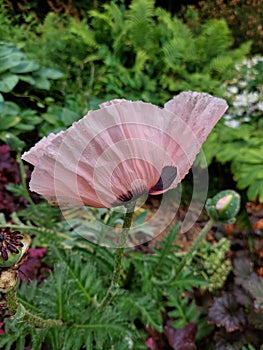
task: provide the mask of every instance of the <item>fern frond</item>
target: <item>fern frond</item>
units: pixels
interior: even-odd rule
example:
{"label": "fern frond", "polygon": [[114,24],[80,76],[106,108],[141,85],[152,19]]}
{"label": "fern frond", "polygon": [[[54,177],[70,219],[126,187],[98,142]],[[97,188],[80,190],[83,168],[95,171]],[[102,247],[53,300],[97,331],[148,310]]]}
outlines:
{"label": "fern frond", "polygon": [[227,51],[232,45],[233,41],[230,30],[224,20],[212,19],[204,24],[199,35],[196,39],[196,46],[199,52],[201,62],[202,61],[208,61],[213,58]]}
{"label": "fern frond", "polygon": [[91,28],[88,25],[84,20],[82,22],[78,22],[74,19],[71,19],[69,26],[69,28],[70,32],[80,37],[85,44],[86,45],[89,47],[94,48],[98,48],[98,44],[95,39],[95,35]]}
{"label": "fern frond", "polygon": [[153,18],[154,12],[154,0],[134,0],[131,4],[128,12],[127,13],[127,23],[128,29],[127,31],[130,38],[134,47],[142,48],[146,49],[146,45],[149,49],[153,47],[154,31],[155,26]]}

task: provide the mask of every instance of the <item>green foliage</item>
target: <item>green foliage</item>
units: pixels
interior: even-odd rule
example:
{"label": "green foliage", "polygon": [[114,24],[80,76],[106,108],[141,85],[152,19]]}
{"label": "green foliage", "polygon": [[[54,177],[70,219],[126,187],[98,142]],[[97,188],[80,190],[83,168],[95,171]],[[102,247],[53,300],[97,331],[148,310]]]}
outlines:
{"label": "green foliage", "polygon": [[[114,261],[114,250],[98,246],[76,234],[69,227],[67,222],[60,221],[56,208],[48,208],[46,203],[41,203],[35,207],[31,206],[17,215],[12,215],[13,228],[36,235],[33,245],[48,245],[46,263],[54,267],[48,277],[39,286],[35,280],[30,285],[22,283],[18,290],[18,301],[30,312],[45,319],[62,320],[64,325],[46,329],[36,329],[23,323],[7,320],[5,326],[6,334],[0,338],[0,347],[7,349],[17,343],[24,347],[31,344],[35,349],[39,349],[43,346],[47,346],[53,349],[108,349],[112,347],[116,349],[144,349],[145,334],[139,330],[137,326],[138,322],[146,327],[162,332],[163,328],[163,310],[168,307],[171,312],[171,316],[176,314],[181,307],[187,314],[176,315],[178,324],[184,324],[189,321],[198,323],[199,334],[198,339],[202,338],[211,331],[211,327],[207,327],[205,317],[196,311],[195,302],[181,297],[185,291],[197,287],[207,285],[205,279],[190,266],[176,278],[174,271],[180,260],[180,255],[176,254],[178,248],[173,243],[179,229],[179,225],[175,226],[163,241],[160,241],[150,254],[128,251],[121,274],[120,287],[115,293],[111,304],[103,309],[98,308],[99,303],[102,299],[110,282]],[[121,217],[117,216],[110,221],[111,225],[119,223]],[[103,216],[105,220],[110,220],[108,216],[104,209]],[[2,217],[1,226],[8,225]],[[143,220],[140,213],[137,220]],[[43,214],[36,217],[36,212]]]}
{"label": "green foliage", "polygon": [[48,330],[36,330],[21,323],[16,323],[14,329],[14,322],[10,320],[6,325],[7,334],[0,339],[0,346],[6,349],[8,344],[12,344],[18,339],[20,344],[26,344],[26,336],[30,336],[31,342],[35,345],[34,349],[40,349],[43,342],[52,349],[78,350],[85,346],[85,349],[108,349],[122,339],[126,339],[126,342],[132,338],[136,339],[136,331],[132,333],[129,324],[122,313],[115,307],[108,307],[100,311],[93,306],[91,301],[101,289],[98,285],[99,281],[97,277],[95,267],[75,256],[74,261],[68,256],[63,255],[63,261],[56,264],[54,272],[38,288],[35,282],[29,286],[23,283],[19,290],[19,301],[30,311],[43,317],[47,317],[62,320],[66,326],[52,328]]}
{"label": "green foliage", "polygon": [[230,251],[230,241],[223,237],[216,245],[212,245],[207,242],[204,242],[198,251],[198,253],[195,258],[197,265],[196,267],[197,271],[201,270],[204,275],[210,282],[207,288],[210,291],[215,291],[221,288],[226,280],[232,268],[231,260],[225,256]]}
{"label": "green foliage", "polygon": [[[0,126],[0,138],[6,142],[7,132],[16,135],[34,130],[42,120],[37,110],[37,106],[42,107],[41,100],[34,94],[39,90],[50,90],[50,80],[56,80],[62,76],[62,73],[54,69],[42,67],[34,61],[28,59],[26,55],[14,45],[3,42],[0,42]],[[31,104],[33,108],[27,108],[27,104]]]}
{"label": "green foliage", "polygon": [[198,308],[195,303],[190,301],[187,297],[183,297],[179,293],[170,298],[168,304],[173,310],[169,312],[169,316],[176,320],[173,323],[173,325],[176,329],[181,328],[187,325],[188,323],[193,322],[197,324],[197,330],[198,330],[196,338],[199,340],[203,338],[210,333],[214,326],[208,325],[206,318],[202,316],[202,312],[201,308]]}
{"label": "green foliage", "polygon": [[103,10],[91,9],[83,20],[78,21],[73,18],[62,17],[50,12],[46,17],[44,23],[39,25],[37,30],[38,35],[35,39],[31,34],[23,43],[28,54],[43,65],[62,70],[65,75],[64,84],[57,87],[67,94],[74,94],[79,93],[85,97],[91,107],[96,106],[101,101],[117,97],[124,97],[130,99],[140,99],[158,104],[162,104],[178,92],[189,89],[210,92],[222,96],[222,82],[231,77],[231,72],[236,61],[240,60],[249,52],[249,43],[235,50],[230,49],[233,41],[229,28],[223,20],[212,20],[205,22],[198,32],[192,31],[180,19],[173,17],[166,11],[154,6],[154,1],[133,0],[128,8],[118,6],[113,2],[103,5]]}
{"label": "green foliage", "polygon": [[219,19],[224,18],[233,34],[235,42],[235,46],[239,45],[244,42],[244,38],[245,38],[253,43],[252,50],[253,53],[263,53],[263,44],[262,46],[263,31],[262,26],[263,14],[262,10],[263,6],[263,0],[228,0],[230,1],[218,0],[215,1],[209,0],[207,1],[200,1],[196,7],[192,6],[187,9],[184,9],[184,17],[190,25],[194,27],[207,20],[212,18]]}
{"label": "green foliage", "polygon": [[248,199],[252,200],[258,197],[261,202],[263,201],[263,154],[262,141],[263,135],[262,128],[256,128],[252,125],[247,123],[241,125],[237,128],[232,128],[220,123],[216,126],[215,131],[209,136],[207,141],[204,145],[204,150],[208,164],[214,156],[217,161],[223,164],[230,162],[233,175],[239,189],[247,189],[247,193]]}

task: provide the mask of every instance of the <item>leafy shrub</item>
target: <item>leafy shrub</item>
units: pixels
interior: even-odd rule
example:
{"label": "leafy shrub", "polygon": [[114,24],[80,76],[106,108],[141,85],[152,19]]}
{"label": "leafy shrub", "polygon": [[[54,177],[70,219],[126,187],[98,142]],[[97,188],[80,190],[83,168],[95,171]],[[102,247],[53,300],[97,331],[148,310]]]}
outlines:
{"label": "leafy shrub", "polygon": [[[19,302],[26,306],[28,310],[42,317],[63,320],[64,326],[36,330],[34,327],[10,320],[6,320],[5,330],[7,334],[1,336],[0,347],[5,348],[17,342],[25,347],[30,344],[36,350],[45,345],[55,349],[82,349],[83,345],[87,349],[108,349],[113,346],[117,349],[145,349],[146,332],[149,327],[159,333],[163,332],[163,325],[165,321],[162,312],[168,306],[172,317],[177,319],[176,328],[185,325],[190,321],[198,326],[198,332],[197,339],[200,339],[211,331],[211,327],[207,326],[206,319],[198,309],[193,301],[183,297],[185,291],[209,283],[201,275],[192,271],[190,266],[174,279],[173,271],[179,263],[180,258],[176,253],[178,247],[174,246],[173,242],[178,232],[179,225],[175,226],[163,241],[158,242],[149,255],[139,251],[128,251],[124,264],[119,291],[115,293],[112,304],[100,311],[97,306],[98,301],[102,299],[105,289],[109,284],[114,261],[114,251],[95,245],[70,231],[66,222],[61,222],[58,216],[51,229],[30,224],[30,220],[24,225],[17,215],[12,215],[13,222],[21,228],[37,235],[35,243],[48,242],[48,248],[46,262],[55,266],[53,271],[39,286],[34,280],[30,285],[22,283],[18,291]],[[40,223],[48,224],[50,211],[42,211],[46,216],[46,220],[41,219]],[[34,220],[38,220],[34,212],[30,210]],[[5,224],[2,217],[1,225]]]}
{"label": "leafy shrub", "polygon": [[255,57],[236,66],[236,73],[232,79],[225,82],[226,90],[225,97],[229,100],[230,107],[227,113],[224,117],[224,122],[219,123],[212,134],[208,138],[204,146],[207,161],[210,163],[214,156],[217,162],[224,164],[229,162],[231,165],[231,171],[239,189],[247,189],[247,194],[249,201],[258,197],[261,202],[263,201],[263,148],[262,141],[263,137],[262,126],[263,104],[262,93],[263,59],[260,57]]}
{"label": "leafy shrub", "polygon": [[[0,123],[0,138],[5,142],[7,133],[11,133],[17,135],[36,129],[36,125],[40,124],[42,120],[38,112],[38,107],[42,108],[44,99],[41,95],[39,91],[48,91],[51,85],[49,80],[55,80],[61,77],[62,73],[54,69],[42,67],[34,61],[28,59],[26,55],[14,45],[3,42],[0,42]],[[31,108],[26,107],[31,104]]]}
{"label": "leafy shrub", "polygon": [[[223,1],[225,0],[208,1],[200,0],[197,6],[189,8],[187,16],[184,9],[184,17],[187,18],[187,22],[194,27],[198,25],[198,21],[203,22],[210,18],[224,19],[227,23],[233,34],[235,42],[235,46],[242,44],[246,40],[252,40],[252,53],[255,54],[263,53],[263,9],[263,0],[237,0]],[[193,8],[194,8],[197,14],[193,14]]]}
{"label": "leafy shrub", "polygon": [[223,20],[208,20],[197,32],[193,31],[179,19],[160,8],[154,8],[154,0],[133,0],[128,8],[118,6],[113,2],[104,5],[102,10],[90,10],[81,22],[73,18],[60,17],[54,13],[49,13],[45,19],[43,25],[39,24],[37,28],[38,36],[34,38],[31,33],[24,44],[27,53],[42,64],[49,67],[62,69],[66,79],[60,87],[64,94],[73,94],[80,93],[87,101],[91,107],[97,106],[100,101],[118,97],[124,97],[130,99],[140,99],[154,103],[161,104],[179,91],[192,89],[222,95],[222,82],[231,77],[232,68],[237,61],[243,58],[249,52],[249,44],[245,44],[236,50],[232,50],[233,39],[229,29]]}

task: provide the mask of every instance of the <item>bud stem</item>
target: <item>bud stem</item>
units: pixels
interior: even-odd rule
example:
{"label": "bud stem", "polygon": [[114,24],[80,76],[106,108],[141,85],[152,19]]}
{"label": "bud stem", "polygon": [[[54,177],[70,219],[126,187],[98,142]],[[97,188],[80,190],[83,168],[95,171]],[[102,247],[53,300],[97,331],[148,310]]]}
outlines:
{"label": "bud stem", "polygon": [[211,219],[210,219],[199,233],[196,238],[192,244],[190,248],[183,258],[178,266],[175,271],[175,276],[179,276],[178,275],[188,263],[190,263],[198,247],[201,242],[206,236],[206,235],[212,227],[214,225],[214,221]]}

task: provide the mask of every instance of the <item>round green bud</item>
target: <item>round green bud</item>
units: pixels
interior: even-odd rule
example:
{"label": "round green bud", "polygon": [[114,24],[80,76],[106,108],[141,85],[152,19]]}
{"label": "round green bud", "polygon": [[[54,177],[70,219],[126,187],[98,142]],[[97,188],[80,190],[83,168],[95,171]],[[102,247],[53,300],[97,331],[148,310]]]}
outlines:
{"label": "round green bud", "polygon": [[240,208],[240,195],[236,192],[232,190],[226,190],[220,192],[212,198],[207,200],[206,205],[206,210],[208,214],[215,222],[222,223],[226,224],[235,222],[235,218]]}

